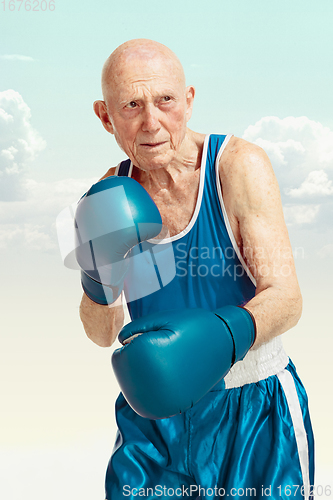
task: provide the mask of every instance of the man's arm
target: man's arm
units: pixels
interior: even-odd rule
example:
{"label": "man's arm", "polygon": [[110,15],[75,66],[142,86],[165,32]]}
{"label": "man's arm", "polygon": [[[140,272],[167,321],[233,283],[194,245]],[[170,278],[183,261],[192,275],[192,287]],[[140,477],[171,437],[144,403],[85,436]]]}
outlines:
{"label": "man's arm", "polygon": [[[120,296],[114,304],[110,307],[98,304],[94,302],[84,293],[83,294],[79,311],[81,320],[85,331],[87,335],[93,342],[102,347],[108,347],[112,345],[124,323],[124,312]],[[115,174],[116,167],[115,167],[108,170],[108,171],[100,180]]]}
{"label": "man's arm", "polygon": [[79,311],[81,320],[88,338],[101,347],[108,347],[112,345],[123,325],[124,321],[124,312],[120,296],[114,304],[110,307],[98,304],[94,302],[84,293],[81,302]]}
{"label": "man's arm", "polygon": [[255,297],[246,304],[246,308],[254,315],[257,325],[257,337],[255,347],[284,332],[296,325],[301,315],[302,305],[302,299],[296,274],[292,251],[282,209],[279,187],[270,162],[265,152],[259,147],[241,139],[233,138],[223,160],[223,154],[220,165],[220,175],[225,205],[234,235],[243,257],[256,280],[257,285]]}

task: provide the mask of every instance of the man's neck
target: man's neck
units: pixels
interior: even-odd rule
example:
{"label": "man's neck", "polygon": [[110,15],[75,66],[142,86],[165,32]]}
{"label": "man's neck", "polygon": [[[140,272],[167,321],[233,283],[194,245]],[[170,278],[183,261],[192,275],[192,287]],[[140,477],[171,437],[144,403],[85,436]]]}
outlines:
{"label": "man's neck", "polygon": [[187,132],[179,152],[169,165],[165,167],[149,171],[134,166],[132,177],[134,178],[150,192],[154,191],[158,191],[162,189],[170,189],[188,174],[192,174],[200,168],[205,134],[200,134],[187,129]]}

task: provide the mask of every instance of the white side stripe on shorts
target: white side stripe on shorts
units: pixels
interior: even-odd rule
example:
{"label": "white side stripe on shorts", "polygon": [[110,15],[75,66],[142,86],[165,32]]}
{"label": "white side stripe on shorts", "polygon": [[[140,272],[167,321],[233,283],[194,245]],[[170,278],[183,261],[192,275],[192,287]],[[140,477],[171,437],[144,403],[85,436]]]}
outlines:
{"label": "white side stripe on shorts", "polygon": [[283,370],[277,374],[286,397],[294,429],[300,463],[304,487],[304,499],[309,500],[310,483],[309,474],[309,458],[307,437],[304,425],[302,413],[295,385],[292,375],[288,370]]}

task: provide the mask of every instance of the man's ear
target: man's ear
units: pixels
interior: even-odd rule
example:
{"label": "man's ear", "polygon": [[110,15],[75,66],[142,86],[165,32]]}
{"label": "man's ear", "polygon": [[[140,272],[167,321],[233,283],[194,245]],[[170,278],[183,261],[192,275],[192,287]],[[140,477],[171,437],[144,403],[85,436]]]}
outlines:
{"label": "man's ear", "polygon": [[192,113],[193,104],[195,93],[195,88],[192,86],[188,86],[185,91],[186,100],[187,104],[186,119],[187,123],[191,117]]}
{"label": "man's ear", "polygon": [[93,103],[93,107],[94,111],[97,116],[101,121],[104,127],[109,133],[113,134],[113,127],[108,114],[107,107],[105,101],[98,100]]}

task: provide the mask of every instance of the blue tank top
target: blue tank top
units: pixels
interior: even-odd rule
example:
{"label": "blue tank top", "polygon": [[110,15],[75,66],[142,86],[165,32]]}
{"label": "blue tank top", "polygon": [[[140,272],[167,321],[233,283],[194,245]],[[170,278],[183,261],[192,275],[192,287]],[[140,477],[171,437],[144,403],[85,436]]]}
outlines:
{"label": "blue tank top", "polygon": [[[255,294],[255,280],[243,260],[233,236],[224,206],[219,178],[218,163],[230,136],[220,135],[208,135],[205,139],[202,157],[198,196],[194,213],[187,227],[179,234],[163,240],[151,240],[145,245],[161,245],[172,244],[175,267],[175,276],[167,285],[163,286],[159,275],[160,286],[154,292],[140,298],[128,301],[130,293],[128,289],[129,284],[125,282],[125,295],[132,320],[158,311],[165,310],[188,308],[201,308],[212,310],[228,305],[245,305]],[[139,260],[133,259],[133,273],[138,275],[136,281],[144,281],[149,278],[142,275],[142,267]],[[117,175],[122,176],[131,175],[131,163],[129,159],[121,163]],[[157,275],[161,274],[161,269],[155,266]],[[134,283],[135,277],[130,281]]]}

